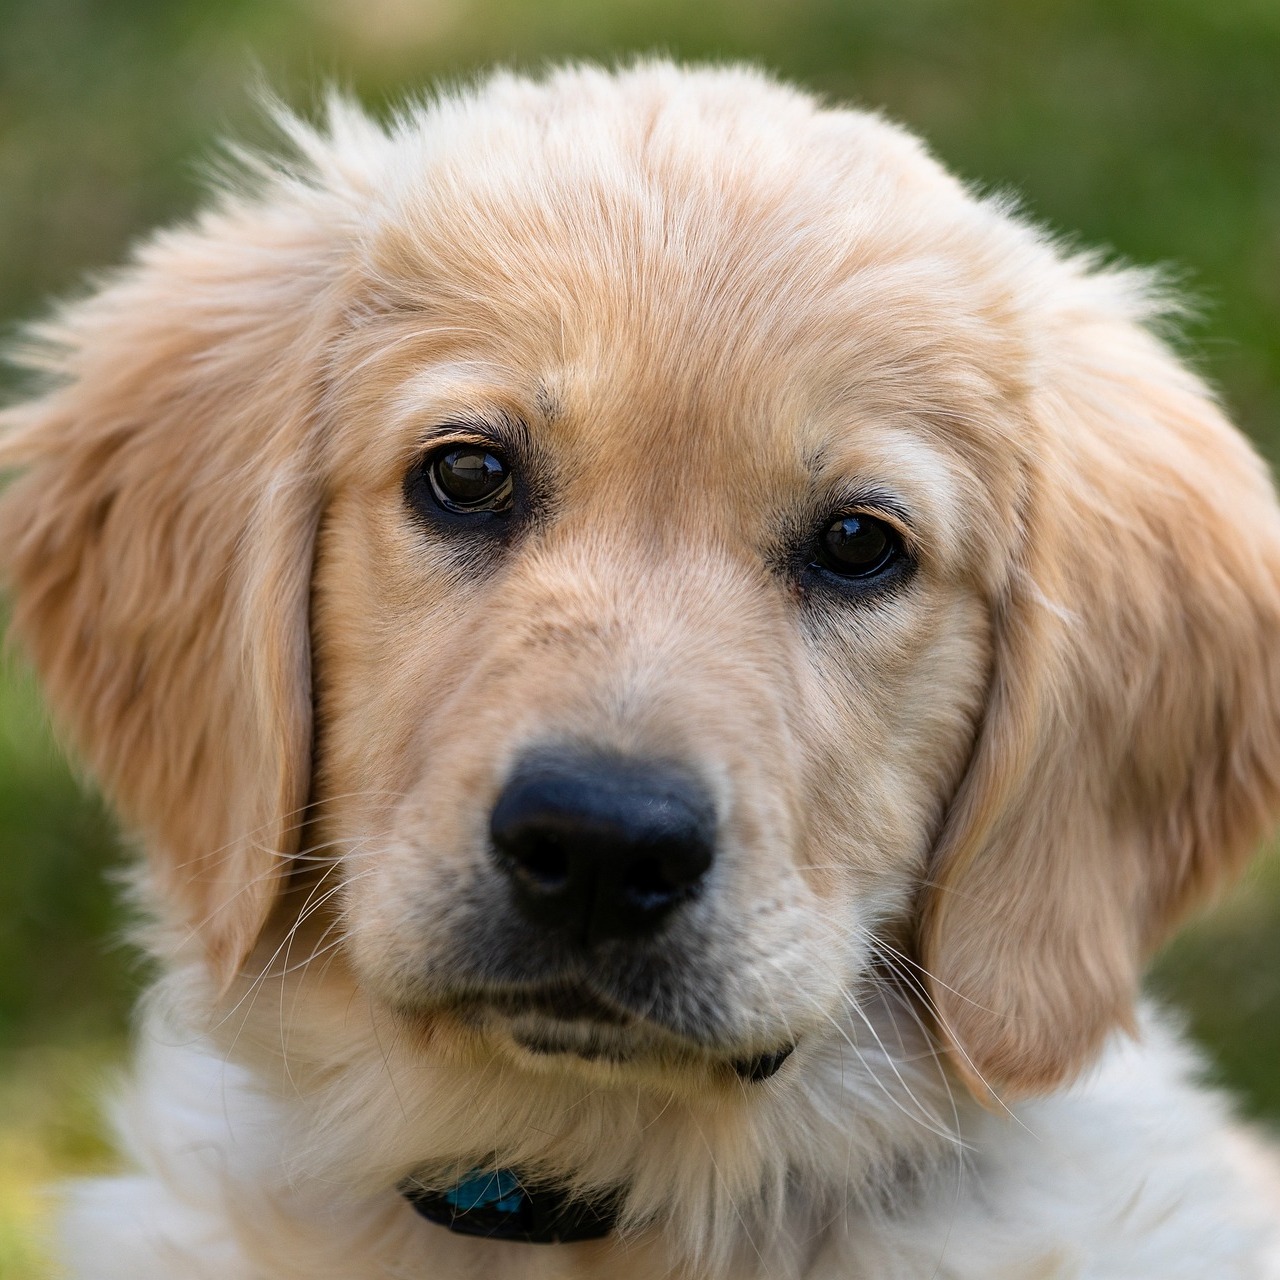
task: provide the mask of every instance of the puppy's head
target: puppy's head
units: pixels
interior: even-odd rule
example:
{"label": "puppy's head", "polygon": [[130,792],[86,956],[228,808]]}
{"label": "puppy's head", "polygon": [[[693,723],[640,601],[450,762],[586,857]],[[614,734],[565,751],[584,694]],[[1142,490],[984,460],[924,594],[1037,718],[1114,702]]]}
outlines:
{"label": "puppy's head", "polygon": [[119,278],[45,328],[40,356],[57,379],[43,398],[9,410],[2,459],[22,470],[0,507],[16,631],[41,670],[56,714],[147,846],[161,911],[230,983],[269,919],[319,913],[326,953],[433,1053],[480,1045],[534,1069],[725,1077],[768,1075],[795,1045],[839,1034],[865,982],[891,969],[922,992],[956,1069],[974,1088],[1044,1089],[1078,1069],[1129,1011],[1142,957],[1259,835],[1276,799],[1280,521],[1263,467],[1199,384],[1141,325],[1148,305],[1139,280],[1063,257],[997,205],[972,199],[901,132],[866,114],[826,110],[749,74],[648,66],[619,76],[567,71],[540,85],[508,79],[408,115],[387,133],[343,108],[323,135],[293,126],[302,160],[144,248]]}

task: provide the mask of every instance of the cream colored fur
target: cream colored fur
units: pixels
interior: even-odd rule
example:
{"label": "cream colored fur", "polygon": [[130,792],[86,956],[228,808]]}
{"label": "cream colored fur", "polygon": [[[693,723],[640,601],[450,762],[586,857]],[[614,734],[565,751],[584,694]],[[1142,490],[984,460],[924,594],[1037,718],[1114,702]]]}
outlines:
{"label": "cream colored fur", "polygon": [[[151,947],[169,966],[140,1024],[139,1064],[119,1117],[134,1173],[74,1190],[64,1238],[79,1280],[513,1277],[939,1279],[1280,1276],[1280,1201],[1272,1158],[1201,1088],[1178,1038],[1135,1004],[1141,964],[1180,916],[1246,858],[1280,808],[1280,516],[1266,471],[1202,386],[1148,328],[1162,305],[1148,278],[1064,253],[999,202],[972,197],[902,131],[866,113],[826,109],[751,72],[645,64],[617,74],[568,68],[539,83],[502,75],[378,125],[339,101],[321,129],[282,116],[294,158],[249,162],[242,182],[191,226],[155,237],[115,278],[38,329],[27,359],[51,374],[45,394],[5,411],[0,463],[20,472],[0,502],[0,542],[19,638],[36,662],[59,721],[145,845]],[[462,1017],[456,1002],[502,939],[485,824],[513,761],[538,744],[565,742],[680,761],[708,781],[721,819],[715,879],[672,932],[674,1018],[699,1016],[702,1039],[642,1027],[621,1064],[528,1052],[503,1016]],[[607,1242],[547,1248],[463,1240],[417,1218],[395,1189],[410,1174],[442,1182],[488,1159],[591,1190],[625,1187],[622,1225]],[[424,449],[504,431],[534,514],[508,542],[458,543],[414,518],[402,486]],[[820,584],[795,557],[817,521],[854,508],[897,527],[916,568],[895,590],[858,598]],[[773,1080],[746,1085],[725,1063],[795,1041],[795,1053]]]}

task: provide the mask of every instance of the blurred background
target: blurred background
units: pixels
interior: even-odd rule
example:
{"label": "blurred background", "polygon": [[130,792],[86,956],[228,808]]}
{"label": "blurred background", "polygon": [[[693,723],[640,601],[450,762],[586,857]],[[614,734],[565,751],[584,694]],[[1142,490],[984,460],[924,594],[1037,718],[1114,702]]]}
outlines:
{"label": "blurred background", "polygon": [[[332,80],[352,88],[376,112],[440,79],[463,78],[496,61],[532,70],[566,56],[610,60],[653,49],[689,59],[752,59],[825,95],[880,107],[927,138],[944,162],[984,187],[1017,191],[1028,213],[1053,228],[1137,262],[1168,264],[1198,306],[1184,344],[1270,460],[1280,459],[1280,0],[631,0],[0,0],[0,319],[6,338],[50,296],[75,294],[91,269],[116,262],[140,231],[191,211],[220,138],[268,139],[249,88],[262,79],[304,110]],[[124,853],[107,813],[57,756],[29,676],[11,659],[0,676],[0,1278],[47,1278],[41,1242],[48,1209],[40,1187],[54,1177],[111,1167],[96,1100],[124,1058],[128,1009],[146,972],[120,936],[123,917],[113,887]],[[1157,963],[1151,986],[1182,1010],[1206,1054],[1208,1074],[1233,1089],[1247,1115],[1280,1123],[1280,859],[1268,853],[1241,887],[1188,929]]]}

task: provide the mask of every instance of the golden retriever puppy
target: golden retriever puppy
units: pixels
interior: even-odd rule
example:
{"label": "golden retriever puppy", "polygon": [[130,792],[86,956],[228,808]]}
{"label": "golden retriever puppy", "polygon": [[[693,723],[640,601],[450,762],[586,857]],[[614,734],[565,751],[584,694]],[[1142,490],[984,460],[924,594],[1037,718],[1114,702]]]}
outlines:
{"label": "golden retriever puppy", "polygon": [[554,1280],[1247,1278],[1280,1275],[1280,1201],[1268,1155],[1195,1082],[1190,1054],[1135,998],[1142,961],[1189,906],[1243,861],[1280,805],[1280,513],[1264,466],[1147,324],[1162,305],[1145,277],[1064,253],[998,202],[973,197],[903,131],[862,112],[827,109],[754,73],[645,64],[617,74],[575,67],[536,82],[504,75],[376,124],[340,101],[317,129],[286,117],[293,157],[260,162],[193,224],[150,239],[118,275],[38,329],[27,359],[50,374],[47,392],[6,412],[0,534],[17,635],[38,667],[59,722],[146,848],[152,948],[168,967],[141,1023],[138,1070],[118,1116],[132,1171],[73,1190],[63,1233],[70,1274],[83,1280]]}

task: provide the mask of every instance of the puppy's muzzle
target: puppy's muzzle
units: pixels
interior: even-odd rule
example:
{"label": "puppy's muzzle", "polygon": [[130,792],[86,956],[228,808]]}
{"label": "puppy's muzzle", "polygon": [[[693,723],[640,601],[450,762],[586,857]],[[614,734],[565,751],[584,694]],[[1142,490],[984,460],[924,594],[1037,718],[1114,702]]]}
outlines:
{"label": "puppy's muzzle", "polygon": [[530,922],[584,948],[612,939],[640,939],[655,934],[680,906],[697,895],[713,865],[717,822],[713,800],[699,781],[678,767],[663,763],[596,756],[538,754],[519,763],[495,803],[489,828],[496,862],[511,883],[517,909]]}

